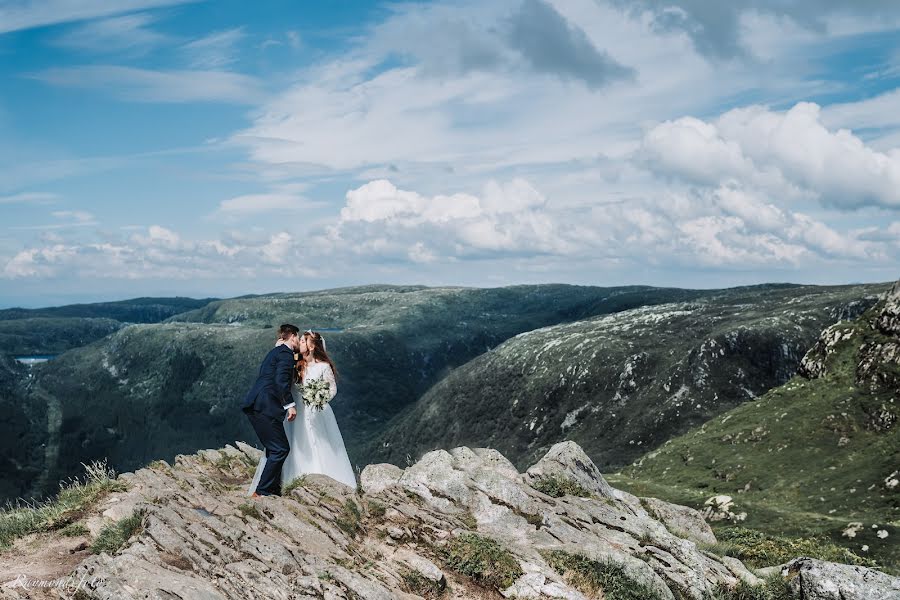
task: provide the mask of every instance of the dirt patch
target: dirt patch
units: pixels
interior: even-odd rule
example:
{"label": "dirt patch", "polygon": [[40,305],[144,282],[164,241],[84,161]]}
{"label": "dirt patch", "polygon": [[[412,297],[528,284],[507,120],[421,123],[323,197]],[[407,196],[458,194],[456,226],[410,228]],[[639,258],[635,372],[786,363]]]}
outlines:
{"label": "dirt patch", "polygon": [[[17,540],[11,548],[0,553],[0,585],[18,588],[25,580],[32,583],[53,581],[68,577],[78,564],[91,555],[89,548],[90,540],[88,536],[65,537],[46,533],[30,535]],[[34,587],[28,591],[32,598],[59,598],[49,590]]]}

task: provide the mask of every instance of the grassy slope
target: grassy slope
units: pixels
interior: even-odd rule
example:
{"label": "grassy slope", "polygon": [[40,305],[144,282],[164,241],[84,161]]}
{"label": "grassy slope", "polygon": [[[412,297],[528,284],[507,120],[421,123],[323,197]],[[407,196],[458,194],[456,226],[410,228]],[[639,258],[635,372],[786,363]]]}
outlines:
{"label": "grassy slope", "polygon": [[759,286],[719,291],[694,301],[642,308],[526,332],[465,364],[437,383],[416,404],[393,420],[366,452],[376,460],[403,464],[408,453],[413,458],[433,448],[463,445],[494,447],[524,468],[544,453],[552,444],[567,438],[578,442],[602,469],[619,468],[666,440],[788,380],[822,329],[842,316],[858,314],[886,289],[886,285],[825,287]]}
{"label": "grassy slope", "polygon": [[47,446],[34,456],[43,461],[43,477],[36,478],[21,465],[12,470],[10,480],[31,482],[35,495],[52,490],[58,480],[79,471],[80,463],[106,457],[117,470],[128,470],[153,459],[220,445],[235,439],[256,439],[236,405],[253,381],[261,358],[272,345],[277,324],[288,320],[304,328],[338,328],[342,331],[324,333],[340,371],[339,394],[334,406],[352,460],[363,465],[368,461],[359,448],[391,416],[415,399],[452,368],[523,330],[580,317],[586,313],[694,297],[704,292],[642,288],[606,288],[546,285],[491,289],[367,287],[302,294],[286,294],[221,301],[161,324],[131,325],[91,345],[62,354],[52,362],[36,366],[23,394],[28,405],[45,408],[46,419],[29,422],[43,431]]}
{"label": "grassy slope", "polygon": [[[744,404],[649,453],[620,474],[609,477],[614,485],[642,495],[650,495],[699,508],[706,499],[719,493],[734,496],[737,512],[747,511],[745,525],[768,533],[803,536],[822,535],[862,555],[873,557],[895,572],[900,566],[900,488],[888,489],[884,480],[900,466],[900,426],[882,427],[896,418],[900,409],[897,390],[873,390],[857,385],[855,376],[861,344],[868,342],[884,343],[892,341],[871,325],[877,306],[858,320],[841,324],[835,329],[852,335],[837,344],[827,361],[828,371],[824,377],[809,380],[798,376],[755,401]],[[853,539],[841,534],[853,521],[864,525]],[[878,538],[877,531],[887,531],[888,537]]]}

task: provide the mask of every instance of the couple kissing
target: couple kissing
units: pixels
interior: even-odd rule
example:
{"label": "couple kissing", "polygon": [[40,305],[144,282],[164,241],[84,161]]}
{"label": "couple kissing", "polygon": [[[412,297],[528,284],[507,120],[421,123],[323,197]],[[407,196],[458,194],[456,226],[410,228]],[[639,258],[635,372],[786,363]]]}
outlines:
{"label": "couple kissing", "polygon": [[285,323],[279,329],[275,345],[262,361],[256,381],[240,405],[265,449],[265,456],[261,459],[247,494],[254,496],[280,495],[282,486],[303,475],[316,473],[326,475],[351,487],[356,487],[356,479],[330,402],[337,393],[337,373],[333,362],[327,353],[325,341],[320,333],[308,330],[301,334],[298,327]]}

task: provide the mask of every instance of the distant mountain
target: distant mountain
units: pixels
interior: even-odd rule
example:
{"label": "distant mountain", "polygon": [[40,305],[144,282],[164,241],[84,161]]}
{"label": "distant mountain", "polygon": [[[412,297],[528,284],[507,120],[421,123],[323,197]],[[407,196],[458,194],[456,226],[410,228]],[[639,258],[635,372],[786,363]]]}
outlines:
{"label": "distant mountain", "polygon": [[198,299],[182,297],[142,297],[122,301],[67,305],[63,306],[32,309],[14,308],[0,310],[0,321],[43,317],[64,318],[102,318],[131,323],[150,323],[162,321],[174,315],[199,308],[217,299],[214,298]]}
{"label": "distant mountain", "polygon": [[259,362],[274,341],[276,326],[284,321],[322,330],[339,369],[339,395],[333,404],[353,461],[363,467],[370,459],[361,449],[389,420],[453,369],[512,336],[534,328],[645,305],[700,298],[709,292],[641,287],[606,288],[559,285],[536,285],[491,289],[372,286],[296,294],[280,294],[215,301],[157,324],[130,325],[90,345],[66,352],[50,363],[35,366],[18,392],[29,413],[43,416],[26,420],[21,436],[44,440],[44,447],[27,455],[27,463],[0,454],[0,464],[18,495],[39,495],[53,489],[59,479],[80,471],[80,463],[106,456],[117,469],[131,469],[157,457],[165,458],[238,439],[256,439],[236,405],[255,377]]}
{"label": "distant mountain", "polygon": [[0,310],[0,353],[9,356],[44,354],[56,355],[71,349],[83,346],[109,335],[128,323],[150,323],[159,322],[183,312],[198,309],[214,299],[177,298],[138,298],[122,301],[72,305],[35,309],[16,308]]}
{"label": "distant mountain", "polygon": [[495,447],[521,467],[536,459],[554,443],[567,439],[579,443],[603,470],[616,469],[712,417],[751,400],[790,379],[823,328],[839,320],[855,317],[874,304],[887,284],[831,287],[761,286],[714,291],[691,300],[644,307],[533,330],[517,336],[454,370],[384,428],[363,454],[373,460],[403,465],[430,449],[461,445]]}
{"label": "distant mountain", "polygon": [[855,320],[845,320],[826,328],[802,362],[799,375],[755,400],[714,418],[642,457],[615,479],[617,486],[699,507],[708,497],[722,493],[734,499],[734,513],[746,512],[744,525],[769,532],[805,535],[822,534],[858,553],[873,557],[900,573],[900,359],[900,282],[896,283],[888,296]]}

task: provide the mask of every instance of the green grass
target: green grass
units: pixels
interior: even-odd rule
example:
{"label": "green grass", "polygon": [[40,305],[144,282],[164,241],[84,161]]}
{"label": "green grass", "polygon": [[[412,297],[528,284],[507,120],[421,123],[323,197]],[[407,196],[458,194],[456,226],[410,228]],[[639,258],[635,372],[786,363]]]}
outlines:
{"label": "green grass", "polygon": [[305,474],[293,479],[288,484],[283,487],[282,491],[282,495],[288,495],[294,490],[299,488],[303,488],[307,482],[307,478]]}
{"label": "green grass", "polygon": [[703,600],[793,600],[794,596],[790,591],[787,581],[778,574],[773,574],[758,586],[753,586],[742,580],[733,588],[720,584],[715,591],[705,596]]}
{"label": "green grass", "polygon": [[89,534],[87,527],[80,523],[72,523],[60,529],[60,534],[67,537],[75,537]]}
{"label": "green grass", "polygon": [[593,497],[593,494],[575,481],[562,476],[555,475],[543,477],[536,481],[532,486],[534,489],[554,498],[562,497],[568,495],[588,498]]}
{"label": "green grass", "polygon": [[605,600],[662,600],[661,596],[652,589],[630,578],[622,566],[613,562],[604,562],[592,560],[584,556],[560,551],[550,551],[544,555],[549,565],[562,575],[567,582],[573,585],[588,596],[600,595]]}
{"label": "green grass", "polygon": [[262,520],[262,515],[256,506],[252,504],[248,503],[243,503],[237,507],[240,512],[246,517],[250,517],[254,518],[258,520]]}
{"label": "green grass", "polygon": [[335,523],[339,528],[352,537],[361,529],[361,513],[359,508],[353,500],[347,498],[340,512],[335,519]]}
{"label": "green grass", "polygon": [[[865,345],[896,343],[871,325],[881,306],[877,304],[858,320],[839,324],[834,329],[850,337],[836,344],[826,358],[826,375],[809,380],[797,375],[787,383],[710,421],[641,458],[621,473],[608,477],[611,484],[640,496],[652,496],[700,509],[708,497],[725,493],[735,500],[734,512],[747,512],[743,527],[764,533],[788,551],[818,550],[847,562],[876,560],[886,571],[900,574],[900,489],[887,489],[884,481],[900,461],[900,425],[895,423],[900,410],[889,388],[857,383],[857,367],[864,358],[859,349]],[[893,367],[882,363],[875,369],[891,382]],[[718,536],[733,523],[712,522]],[[853,537],[844,534],[851,523],[862,523]]]}
{"label": "green grass", "polygon": [[401,577],[406,591],[428,600],[433,600],[441,597],[445,591],[445,585],[441,582],[435,582],[412,570],[405,570],[401,572]]}
{"label": "green grass", "polygon": [[140,512],[136,512],[131,515],[122,519],[103,528],[91,546],[91,551],[96,554],[106,553],[112,555],[119,551],[132,536],[141,530],[143,521],[143,514]]}
{"label": "green grass", "polygon": [[878,567],[877,563],[872,559],[860,556],[821,537],[811,538],[795,538],[771,535],[745,528],[734,528],[720,531],[717,536],[719,543],[706,549],[717,554],[731,556],[739,559],[750,567],[756,568],[779,565],[799,556],[804,556],[826,561],[871,567]]}
{"label": "green grass", "polygon": [[108,493],[126,490],[124,484],[115,479],[115,473],[107,467],[105,461],[98,461],[85,466],[85,476],[60,484],[60,490],[55,498],[42,503],[11,505],[0,511],[0,548],[7,548],[18,538],[33,533],[62,529],[75,521]]}
{"label": "green grass", "polygon": [[492,539],[469,532],[451,540],[446,547],[440,549],[441,556],[446,566],[466,576],[470,577],[483,586],[500,590],[509,587],[524,573],[513,555]]}

